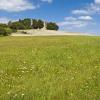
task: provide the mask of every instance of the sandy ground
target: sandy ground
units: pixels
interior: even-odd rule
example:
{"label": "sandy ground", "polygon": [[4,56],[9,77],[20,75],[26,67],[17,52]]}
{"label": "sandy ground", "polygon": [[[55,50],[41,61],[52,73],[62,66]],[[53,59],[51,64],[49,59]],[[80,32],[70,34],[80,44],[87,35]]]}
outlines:
{"label": "sandy ground", "polygon": [[[32,30],[21,30],[15,33],[12,33],[11,37],[12,36],[57,36],[70,35],[87,35],[89,34],[76,33],[69,33],[61,31],[45,30],[36,30],[30,29]],[[22,33],[24,32],[28,33],[26,34]]]}

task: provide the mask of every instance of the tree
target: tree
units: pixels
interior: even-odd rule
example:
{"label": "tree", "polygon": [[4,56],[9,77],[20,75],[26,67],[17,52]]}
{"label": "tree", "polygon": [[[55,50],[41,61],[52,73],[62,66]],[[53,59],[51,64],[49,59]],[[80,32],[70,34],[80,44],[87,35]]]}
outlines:
{"label": "tree", "polygon": [[59,26],[55,23],[51,22],[46,24],[48,25],[46,26],[47,30],[58,30],[59,28]]}
{"label": "tree", "polygon": [[31,29],[32,28],[31,25],[31,19],[27,18],[23,20],[19,20],[19,22],[23,24],[25,27],[25,29]]}
{"label": "tree", "polygon": [[44,22],[42,20],[38,20],[38,28],[40,29],[44,27]]}
{"label": "tree", "polygon": [[33,23],[32,28],[34,29],[38,29],[38,21],[34,19],[33,18]]}
{"label": "tree", "polygon": [[24,27],[23,23],[18,22],[15,22],[11,23],[11,25],[9,27],[14,30],[20,30],[25,29],[25,25]]}

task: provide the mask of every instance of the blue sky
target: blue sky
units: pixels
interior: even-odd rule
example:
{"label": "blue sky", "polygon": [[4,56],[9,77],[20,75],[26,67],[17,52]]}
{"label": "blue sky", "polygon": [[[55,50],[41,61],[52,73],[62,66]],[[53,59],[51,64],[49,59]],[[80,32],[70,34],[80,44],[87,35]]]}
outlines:
{"label": "blue sky", "polygon": [[33,18],[42,19],[46,21],[53,21],[57,23],[60,27],[60,30],[62,30],[70,32],[80,32],[89,33],[93,34],[100,35],[100,31],[99,27],[100,23],[100,0],[0,0],[0,22],[2,23],[6,23],[10,20],[16,20],[26,18]]}

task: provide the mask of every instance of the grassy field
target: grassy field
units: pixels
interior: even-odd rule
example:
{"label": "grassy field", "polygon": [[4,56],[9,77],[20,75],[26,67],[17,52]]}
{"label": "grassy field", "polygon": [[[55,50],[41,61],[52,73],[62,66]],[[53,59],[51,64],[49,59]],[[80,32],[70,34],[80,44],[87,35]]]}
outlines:
{"label": "grassy field", "polygon": [[100,100],[100,37],[96,37],[68,36],[63,36],[61,37],[0,37],[0,100]]}

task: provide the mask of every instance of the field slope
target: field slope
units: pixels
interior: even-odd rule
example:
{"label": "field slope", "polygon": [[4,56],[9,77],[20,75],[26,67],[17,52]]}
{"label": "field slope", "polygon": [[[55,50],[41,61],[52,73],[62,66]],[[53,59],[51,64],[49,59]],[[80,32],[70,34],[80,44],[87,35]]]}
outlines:
{"label": "field slope", "polygon": [[[11,36],[60,36],[73,35],[81,35],[85,36],[86,35],[90,36],[93,34],[80,33],[76,33],[72,32],[74,33],[61,31],[47,30],[40,30],[34,29],[30,29],[28,30],[19,30],[16,32],[11,34]],[[25,35],[25,33],[26,33],[26,34]]]}
{"label": "field slope", "polygon": [[100,37],[96,37],[76,36],[64,36],[60,37],[54,36],[56,37],[0,37],[0,100],[100,100]]}

